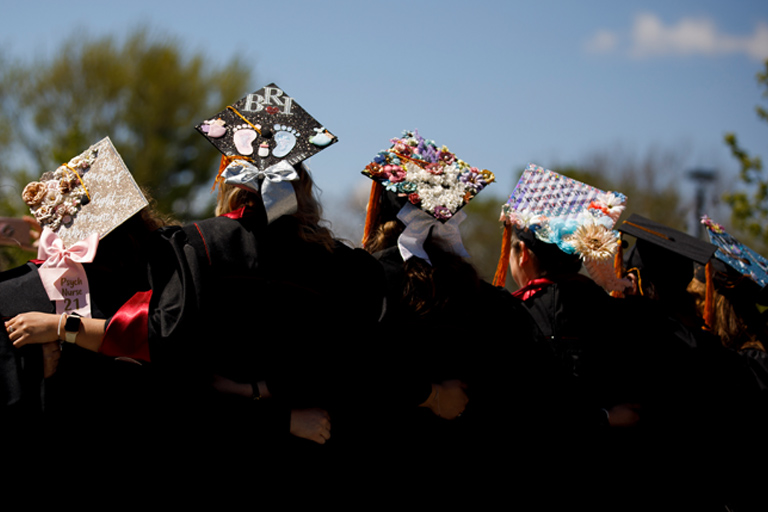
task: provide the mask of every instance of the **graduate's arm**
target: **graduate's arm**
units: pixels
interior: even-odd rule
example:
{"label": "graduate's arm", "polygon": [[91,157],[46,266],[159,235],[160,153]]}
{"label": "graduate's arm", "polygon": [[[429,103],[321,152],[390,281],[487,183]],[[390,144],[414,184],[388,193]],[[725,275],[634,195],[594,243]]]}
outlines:
{"label": "graduate's arm", "polygon": [[[5,322],[5,328],[16,349],[28,344],[41,344],[56,341],[66,341],[65,325],[69,316],[65,314],[60,315],[56,314],[33,312],[20,314]],[[105,328],[106,321],[102,319],[80,318],[79,326],[74,343],[91,351],[98,352],[101,346]]]}

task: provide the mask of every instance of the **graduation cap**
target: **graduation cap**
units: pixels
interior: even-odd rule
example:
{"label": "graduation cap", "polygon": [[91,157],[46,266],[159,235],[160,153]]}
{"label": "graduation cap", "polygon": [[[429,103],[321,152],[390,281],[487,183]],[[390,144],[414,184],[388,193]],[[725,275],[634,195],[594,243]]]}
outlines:
{"label": "graduation cap", "polygon": [[613,268],[613,260],[618,250],[618,236],[611,230],[625,208],[627,198],[622,193],[605,191],[536,165],[529,164],[521,176],[514,190],[501,210],[501,220],[505,225],[504,240],[494,283],[498,286],[504,285],[511,248],[509,244],[512,226],[518,228],[537,241],[556,245],[564,254],[579,255],[594,281],[609,290],[622,290],[631,283],[618,278]]}
{"label": "graduation cap", "polygon": [[748,277],[762,288],[768,285],[768,260],[740,242],[732,236],[719,224],[705,215],[700,222],[707,228],[710,241],[717,247],[714,257],[727,264],[737,272]]}
{"label": "graduation cap", "polygon": [[644,272],[645,278],[652,281],[657,288],[668,290],[684,290],[692,276],[693,262],[706,266],[718,248],[710,243],[636,214],[633,214],[619,226],[619,231],[637,237],[637,242],[627,256],[627,267],[636,268]]}
{"label": "graduation cap", "polygon": [[643,241],[692,261],[705,265],[713,255],[717,247],[709,243],[634,213],[619,226],[619,231],[636,237],[638,242]]}
{"label": "graduation cap", "polygon": [[768,260],[736,239],[725,230],[723,226],[715,222],[706,215],[700,221],[706,228],[711,242],[718,247],[714,257],[720,262],[726,264],[729,270],[728,275],[733,273],[746,277],[757,286],[757,290],[750,287],[738,286],[739,292],[749,297],[756,305],[765,320],[768,320]]}
{"label": "graduation cap", "polygon": [[336,137],[310,115],[291,97],[273,83],[248,95],[197,125],[196,129],[220,151],[223,155],[215,186],[220,181],[260,193],[265,204],[269,222],[296,211],[296,201],[292,186],[288,182],[298,179],[293,167],[338,141]]}
{"label": "graduation cap", "polygon": [[38,181],[29,183],[21,195],[43,228],[38,249],[38,258],[44,261],[37,271],[50,300],[55,302],[57,313],[77,313],[82,316],[90,316],[91,309],[88,279],[82,264],[92,262],[98,247],[97,242],[149,204],[111,142],[108,136],[51,172],[44,173]]}
{"label": "graduation cap", "polygon": [[246,159],[263,171],[280,162],[294,165],[299,163],[337,142],[337,138],[311,116],[291,97],[273,83],[248,95],[196,126],[197,130],[223,154],[228,157],[240,157]]}
{"label": "graduation cap", "polygon": [[682,294],[693,275],[693,261],[705,266],[718,248],[710,243],[636,214],[633,214],[618,227],[619,231],[637,238],[636,244],[627,255],[626,264],[627,268],[635,268],[642,273],[642,278],[653,283],[662,296]]}
{"label": "graduation cap", "polygon": [[101,239],[149,204],[108,136],[51,172],[44,173],[39,180],[28,184],[22,193],[22,197],[41,226],[54,231],[67,247],[97,232]]}
{"label": "graduation cap", "polygon": [[437,220],[444,222],[449,219],[489,184],[495,180],[494,174],[487,170],[480,170],[459,159],[445,146],[438,146],[434,141],[423,138],[417,131],[404,131],[401,137],[391,139],[392,144],[389,149],[380,151],[361,172],[388,191],[393,192],[405,202],[409,202]]}
{"label": "graduation cap", "polygon": [[694,262],[706,266],[707,295],[704,319],[708,326],[712,324],[713,313],[712,296],[713,291],[712,268],[710,261],[718,247],[710,243],[636,214],[633,214],[619,226],[619,231],[637,238],[636,244],[627,255],[626,266],[631,270],[636,270],[639,278],[639,290],[643,295],[652,283],[658,299],[676,307],[684,303],[680,301],[688,298],[687,287],[694,275]]}
{"label": "graduation cap", "polygon": [[[459,217],[458,212],[482,190],[496,179],[492,172],[474,167],[460,159],[445,146],[439,146],[434,141],[426,139],[416,131],[403,131],[402,136],[391,139],[389,148],[379,152],[361,173],[373,180],[363,241],[364,248],[372,234],[373,225],[379,216],[379,209],[382,205],[382,192],[387,191],[385,203],[397,203],[401,208],[398,218],[408,226],[413,222],[419,220],[426,231],[418,236],[421,245],[430,231],[435,236],[445,231],[444,239],[448,238],[449,227],[444,228],[440,225],[457,226],[464,217],[463,212]],[[467,256],[462,247],[452,252]],[[408,238],[409,227],[400,240]],[[458,237],[457,228],[452,236]],[[418,255],[426,259],[423,253]]]}

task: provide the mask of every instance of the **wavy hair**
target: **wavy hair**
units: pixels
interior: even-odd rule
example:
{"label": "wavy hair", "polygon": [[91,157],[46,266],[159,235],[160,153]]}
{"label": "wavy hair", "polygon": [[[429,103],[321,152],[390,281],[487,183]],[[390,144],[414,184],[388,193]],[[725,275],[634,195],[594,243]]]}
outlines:
{"label": "wavy hair", "polygon": [[[316,196],[319,191],[314,183],[309,172],[303,164],[293,166],[300,178],[291,182],[294,188],[298,205],[297,212],[291,215],[297,222],[297,234],[303,241],[319,245],[330,251],[334,249],[336,242],[330,229],[322,225],[325,221],[322,217],[322,208]],[[261,199],[258,193],[231,185],[220,183],[215,212],[217,216],[231,212],[243,206],[254,207],[260,203]]]}

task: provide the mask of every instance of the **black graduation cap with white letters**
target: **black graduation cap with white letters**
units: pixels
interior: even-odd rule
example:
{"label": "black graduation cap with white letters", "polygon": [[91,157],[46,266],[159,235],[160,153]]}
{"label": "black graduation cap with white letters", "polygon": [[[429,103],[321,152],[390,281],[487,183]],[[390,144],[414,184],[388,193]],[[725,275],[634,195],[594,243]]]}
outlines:
{"label": "black graduation cap with white letters", "polygon": [[243,157],[249,160],[262,171],[282,161],[294,166],[336,142],[338,139],[303,109],[297,102],[280,88],[273,83],[248,95],[197,125],[196,129],[210,141],[220,152],[229,157]]}

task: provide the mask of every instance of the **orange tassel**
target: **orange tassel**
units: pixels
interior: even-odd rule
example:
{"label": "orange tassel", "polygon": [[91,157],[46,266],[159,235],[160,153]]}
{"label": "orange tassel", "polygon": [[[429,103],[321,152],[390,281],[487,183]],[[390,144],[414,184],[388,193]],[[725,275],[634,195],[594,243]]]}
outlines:
{"label": "orange tassel", "polygon": [[507,273],[509,266],[509,261],[511,250],[511,224],[505,223],[501,248],[501,253],[493,281],[494,286],[504,287],[505,285]]}
{"label": "orange tassel", "polygon": [[367,207],[366,218],[362,242],[362,247],[365,248],[373,234],[372,232],[373,226],[379,216],[380,204],[380,199],[382,187],[374,180],[372,184]]}
{"label": "orange tassel", "polygon": [[713,271],[711,262],[707,262],[705,267],[706,281],[705,307],[704,310],[704,321],[706,325],[706,329],[711,330],[714,324],[714,286]]}
{"label": "orange tassel", "polygon": [[[623,265],[623,245],[621,237],[621,233],[618,238],[618,244],[616,254],[614,260],[614,266],[615,274],[618,279],[622,278],[624,272]],[[611,296],[619,298],[625,297],[622,291],[612,291],[610,294]]]}
{"label": "orange tassel", "polygon": [[216,177],[212,186],[211,192],[215,191],[217,186],[221,181],[221,175],[226,168],[232,161],[237,160],[244,160],[253,161],[248,158],[243,156],[237,155],[232,156],[222,155],[220,162],[219,169]]}

